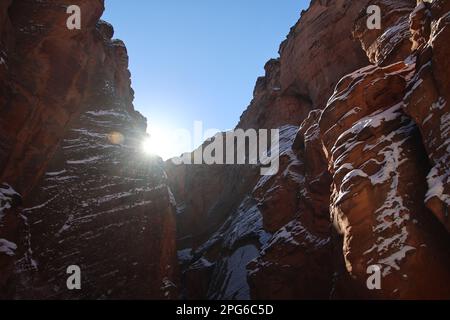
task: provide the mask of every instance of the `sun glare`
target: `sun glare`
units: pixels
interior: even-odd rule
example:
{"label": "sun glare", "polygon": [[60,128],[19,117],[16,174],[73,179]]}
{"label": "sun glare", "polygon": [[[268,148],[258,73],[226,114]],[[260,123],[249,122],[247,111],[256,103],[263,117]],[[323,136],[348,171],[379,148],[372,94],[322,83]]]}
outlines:
{"label": "sun glare", "polygon": [[145,154],[151,155],[155,155],[159,156],[165,160],[176,155],[173,154],[174,151],[171,149],[171,145],[167,139],[161,136],[157,135],[153,135],[145,139],[142,143],[142,149]]}
{"label": "sun glare", "polygon": [[164,161],[172,158],[181,156],[184,153],[193,151],[197,147],[201,145],[204,141],[221,131],[217,129],[210,129],[204,130],[202,122],[195,122],[192,132],[191,130],[180,128],[175,128],[167,126],[162,127],[162,126],[157,127],[153,126],[148,130],[148,137],[142,141],[142,151],[147,154],[160,156]]}
{"label": "sun glare", "polygon": [[174,157],[180,156],[182,152],[190,151],[190,144],[186,144],[180,137],[176,136],[175,130],[169,128],[157,127],[153,127],[148,132],[149,136],[142,141],[142,151],[146,154],[151,155],[155,155],[160,156],[163,160],[167,160]]}
{"label": "sun glare", "polygon": [[153,154],[156,148],[153,145],[152,140],[149,136],[148,138],[145,138],[142,143],[142,149],[144,153],[149,154]]}

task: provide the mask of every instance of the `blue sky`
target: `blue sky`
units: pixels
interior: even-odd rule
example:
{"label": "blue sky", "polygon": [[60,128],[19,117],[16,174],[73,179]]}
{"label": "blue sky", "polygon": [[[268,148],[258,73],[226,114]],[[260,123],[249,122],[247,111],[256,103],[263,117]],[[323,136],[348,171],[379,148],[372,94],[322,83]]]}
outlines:
{"label": "blue sky", "polygon": [[105,0],[106,8],[103,19],[113,24],[115,29],[115,38],[123,39],[128,48],[133,87],[135,91],[135,108],[147,117],[150,127],[175,128],[185,128],[192,131],[194,121],[201,120],[205,128],[216,128],[222,130],[234,128],[250,101],[256,79],[264,73],[263,67],[266,61],[278,55],[279,44],[284,40],[290,29],[299,18],[301,10],[307,7],[309,0],[171,0]]}

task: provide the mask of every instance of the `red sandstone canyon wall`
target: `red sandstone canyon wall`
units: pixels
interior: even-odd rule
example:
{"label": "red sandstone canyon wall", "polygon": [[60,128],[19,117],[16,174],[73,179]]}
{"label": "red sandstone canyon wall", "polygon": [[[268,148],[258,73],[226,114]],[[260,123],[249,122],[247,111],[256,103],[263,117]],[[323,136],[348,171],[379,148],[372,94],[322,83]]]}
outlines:
{"label": "red sandstone canyon wall", "polygon": [[[419,299],[450,299],[449,205],[450,201],[450,129],[449,1],[441,0],[426,2],[411,0],[313,0],[280,47],[280,57],[267,62],[264,76],[256,80],[253,98],[236,128],[280,129],[280,169],[274,176],[260,176],[260,165],[178,165],[141,154],[140,144],[146,133],[146,120],[134,110],[127,51],[123,42],[113,39],[113,27],[100,20],[104,1],[78,1],[89,12],[80,31],[68,31],[65,24],[67,1],[8,0],[0,3],[0,223],[0,298],[124,299]],[[87,275],[84,290],[75,293],[65,290],[65,269],[75,258]],[[381,29],[368,30],[366,8],[371,4],[381,7]],[[375,265],[381,269],[381,290],[368,289],[368,268]]]}

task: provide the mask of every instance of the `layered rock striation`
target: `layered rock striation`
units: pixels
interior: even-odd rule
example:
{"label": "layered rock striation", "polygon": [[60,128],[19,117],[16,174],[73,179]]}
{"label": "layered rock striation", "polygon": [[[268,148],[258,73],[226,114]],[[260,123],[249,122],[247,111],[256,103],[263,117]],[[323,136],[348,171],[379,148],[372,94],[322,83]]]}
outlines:
{"label": "layered rock striation", "polygon": [[[35,289],[30,298],[87,299],[154,299],[175,298],[177,289],[176,282],[177,263],[176,259],[174,205],[161,160],[142,152],[141,145],[146,136],[146,120],[122,101],[111,78],[105,77],[103,89],[66,135],[50,164],[43,180],[32,193],[32,200],[26,202],[24,213],[28,222],[25,239],[29,238],[29,251],[34,254],[22,258],[17,265],[19,275],[25,283],[24,288],[18,293],[20,297],[30,297],[30,287]],[[66,270],[69,265],[78,265],[82,271],[83,286],[81,291],[68,291],[66,287]],[[121,42],[114,42],[113,47],[121,51],[125,50]]]}
{"label": "layered rock striation", "polygon": [[[412,299],[450,298],[450,289],[440,284],[449,282],[448,189],[448,137],[447,101],[448,46],[443,42],[448,30],[448,1],[378,1],[313,1],[280,48],[280,58],[266,63],[266,76],[257,80],[252,103],[242,116],[238,129],[281,128],[282,149],[279,172],[272,178],[238,174],[256,169],[219,169],[206,166],[169,170],[177,203],[182,203],[177,218],[179,225],[191,220],[190,229],[179,237],[180,260],[186,297],[218,299],[243,298],[265,299],[352,298]],[[366,23],[369,16],[366,9],[370,4],[381,7],[382,29],[369,31]],[[206,193],[194,187],[212,180],[224,185],[219,192]],[[381,290],[370,290],[367,284],[372,270],[380,270]],[[221,210],[230,203],[234,201],[228,216]],[[191,238],[205,239],[203,243],[186,241]],[[248,276],[242,275],[245,263]],[[200,170],[202,175],[190,175]],[[202,227],[214,220],[208,228]],[[192,192],[179,192],[184,188]]]}

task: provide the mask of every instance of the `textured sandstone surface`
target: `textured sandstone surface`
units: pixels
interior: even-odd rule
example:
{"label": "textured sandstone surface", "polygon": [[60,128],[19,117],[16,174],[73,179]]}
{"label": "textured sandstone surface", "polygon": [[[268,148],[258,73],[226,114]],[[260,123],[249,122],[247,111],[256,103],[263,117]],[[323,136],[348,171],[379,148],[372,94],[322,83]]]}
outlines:
{"label": "textured sandstone surface", "polygon": [[[405,95],[403,109],[415,122],[420,130],[423,144],[426,150],[432,168],[427,174],[427,191],[425,199],[427,206],[450,232],[449,208],[450,204],[450,107],[450,80],[449,76],[450,64],[449,60],[450,48],[447,40],[450,33],[450,20],[449,16],[450,6],[449,1],[434,1],[432,5],[422,5],[417,7],[412,16],[411,26],[415,37],[415,41],[422,44],[417,48],[416,73],[408,85],[408,91]],[[423,28],[421,23],[415,22],[420,17],[431,23],[431,27]],[[425,37],[421,42],[418,37]],[[427,31],[431,29],[431,34]]]}
{"label": "textured sandstone surface", "polygon": [[438,232],[440,227],[425,206],[426,177],[429,167],[416,125],[402,110],[402,98],[411,69],[402,62],[383,68],[370,67],[359,71],[343,79],[320,119],[323,140],[333,175],[331,214],[335,223],[344,235],[344,255],[348,272],[363,284],[367,278],[367,268],[374,264],[381,265],[383,277],[383,291],[376,293],[386,298],[447,297],[449,288],[439,286],[440,281],[449,281],[448,254],[441,245],[447,241],[447,234]]}
{"label": "textured sandstone surface", "polygon": [[[255,190],[263,215],[264,227],[273,233],[273,237],[265,245],[260,252],[260,256],[248,266],[249,272],[249,282],[252,289],[252,297],[258,299],[291,299],[295,297],[299,299],[328,299],[332,290],[333,266],[333,249],[331,239],[331,225],[329,220],[328,205],[330,196],[329,187],[330,179],[320,142],[319,128],[316,122],[320,114],[319,110],[314,110],[309,115],[296,134],[290,148],[282,157],[282,164],[279,174],[268,181],[259,181]],[[273,288],[267,291],[267,287]]]}
{"label": "textured sandstone surface", "polygon": [[[201,175],[191,174],[199,169],[185,168],[173,175],[176,186],[193,186],[194,194],[174,192],[176,200],[182,204],[177,220],[182,224],[188,218],[193,222],[188,233],[179,238],[183,285],[187,297],[280,299],[311,298],[385,298],[389,299],[450,298],[450,288],[439,284],[449,282],[449,236],[444,227],[448,228],[448,123],[447,114],[448,76],[448,45],[443,43],[447,33],[448,2],[436,1],[431,4],[402,1],[379,0],[366,2],[328,1],[313,1],[281,47],[279,59],[268,61],[265,76],[257,80],[253,101],[241,118],[239,128],[270,128],[290,125],[300,127],[297,133],[285,142],[286,150],[282,155],[280,172],[272,178],[245,177],[240,184],[235,172],[246,172],[253,169],[213,169],[203,166]],[[367,30],[365,5],[378,5],[382,10],[382,30]],[[367,267],[378,264],[382,274],[382,290],[372,291],[366,287]],[[197,192],[197,187],[208,176],[223,186],[218,193]],[[205,221],[224,221],[216,232],[205,231]],[[206,239],[203,245],[186,241],[186,237],[196,237]],[[195,194],[208,199],[209,205],[199,207]],[[223,210],[231,200],[234,204],[227,220]],[[247,262],[247,282],[243,282],[242,267]],[[227,183],[231,178],[233,182],[231,192]],[[244,200],[236,209],[236,199]],[[241,246],[233,245],[240,238]]]}
{"label": "textured sandstone surface", "polygon": [[77,118],[82,108],[83,103],[91,92],[89,88],[97,81],[96,74],[101,67],[105,54],[105,46],[102,35],[96,30],[96,24],[103,11],[103,1],[97,0],[91,1],[86,0],[78,2],[84,13],[81,30],[69,30],[66,26],[67,15],[65,10],[71,1],[56,1],[2,1],[1,23],[2,27],[1,52],[3,62],[0,67],[2,115],[0,121],[0,133],[3,138],[0,150],[0,181],[10,182],[21,194],[26,195],[43,174],[46,165],[50,159],[70,121]]}
{"label": "textured sandstone surface", "polygon": [[[0,182],[8,184],[17,192],[25,197],[39,180],[58,145],[71,120],[76,119],[82,108],[83,102],[90,93],[88,89],[95,81],[96,72],[102,64],[98,57],[104,55],[104,41],[102,35],[96,30],[96,24],[103,10],[103,1],[80,1],[80,5],[88,12],[84,18],[82,29],[70,32],[66,27],[66,11],[69,1],[21,1],[5,0],[0,5],[0,137]],[[12,207],[2,211],[3,218],[0,225],[0,238],[15,244],[19,241],[19,233],[25,222],[17,207],[19,203]],[[0,251],[0,262],[3,266],[0,278],[0,292],[8,291],[11,286],[11,273],[15,259],[13,254],[7,255]]]}
{"label": "textured sandstone surface", "polygon": [[356,1],[342,0],[314,0],[298,22],[291,30],[286,41],[282,43],[280,48],[281,70],[280,82],[282,88],[305,98],[313,104],[314,108],[323,108],[337,83],[342,76],[360,67],[364,66],[367,62],[359,45],[352,40],[351,33],[354,22],[361,10],[366,9],[367,0]]}
{"label": "textured sandstone surface", "polygon": [[371,63],[381,65],[387,65],[396,62],[405,58],[410,54],[411,45],[410,38],[411,36],[409,15],[416,6],[416,0],[405,0],[393,1],[387,0],[383,1],[377,0],[372,0],[366,5],[376,5],[380,7],[382,14],[382,29],[367,29],[367,22],[368,16],[366,12],[362,11],[355,23],[353,31],[353,37],[359,40]]}
{"label": "textured sandstone surface", "polygon": [[[331,216],[339,231],[344,235],[343,252],[347,270],[362,291],[356,295],[365,297],[363,285],[367,277],[366,268],[374,263],[380,266],[383,274],[383,289],[372,294],[376,297],[408,299],[423,298],[449,298],[450,288],[439,284],[449,282],[449,235],[434,218],[432,212],[448,228],[446,193],[445,189],[448,171],[448,132],[447,127],[445,89],[440,92],[438,88],[446,85],[446,80],[434,79],[433,66],[437,66],[433,44],[435,40],[427,30],[433,29],[437,37],[446,29],[441,16],[449,13],[443,1],[435,1],[431,4],[419,3],[408,17],[411,39],[410,55],[405,58],[401,47],[391,52],[384,49],[374,51],[383,52],[381,60],[375,59],[376,63],[402,58],[399,62],[383,67],[368,66],[345,77],[341,80],[322,115],[319,123],[322,130],[322,137],[333,176],[331,210]],[[435,46],[436,54],[445,49],[447,45]],[[384,41],[377,41],[379,48],[385,46]],[[435,123],[427,128],[427,123],[434,118]],[[436,69],[442,70],[447,63],[442,63]],[[404,25],[403,18],[398,18],[399,26]],[[374,52],[366,49],[369,56]]]}
{"label": "textured sandstone surface", "polygon": [[[161,161],[144,155],[140,149],[142,140],[146,135],[146,119],[134,110],[127,51],[122,41],[112,39],[114,32],[112,25],[99,20],[104,8],[103,0],[77,1],[83,13],[81,30],[67,30],[66,25],[66,7],[74,3],[67,1],[17,1],[2,1],[0,8],[0,80],[1,84],[0,105],[0,181],[4,181],[0,195],[1,206],[0,215],[0,297],[73,299],[128,298],[152,299],[173,298],[177,296],[176,277],[177,271],[173,198],[166,184],[166,177]],[[66,268],[71,265],[80,265],[84,281],[82,291],[68,291],[66,287]]]}
{"label": "textured sandstone surface", "polygon": [[[100,100],[96,98],[96,104],[81,116],[66,136],[50,165],[43,181],[32,193],[32,201],[27,201],[24,214],[29,222],[22,239],[30,239],[22,245],[34,254],[23,256],[18,262],[16,271],[24,284],[17,294],[21,298],[94,299],[160,299],[177,297],[176,276],[177,269],[175,235],[174,207],[171,192],[168,187],[162,161],[144,154],[140,149],[140,143],[145,133],[145,119],[139,114],[113,102],[97,107]],[[74,263],[82,269],[83,283],[82,290],[70,292],[65,288],[66,268]],[[104,87],[108,92],[112,87]]]}

